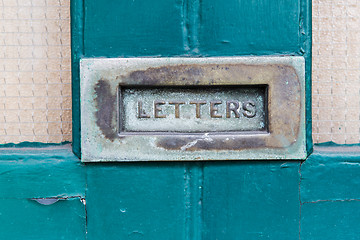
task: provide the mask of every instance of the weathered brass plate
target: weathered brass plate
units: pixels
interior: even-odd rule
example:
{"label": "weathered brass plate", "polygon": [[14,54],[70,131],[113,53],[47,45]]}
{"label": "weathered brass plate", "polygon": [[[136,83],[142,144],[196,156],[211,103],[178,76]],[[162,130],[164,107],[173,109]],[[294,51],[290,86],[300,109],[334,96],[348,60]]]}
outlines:
{"label": "weathered brass plate", "polygon": [[307,154],[305,147],[305,108],[304,59],[300,57],[237,57],[215,58],[128,58],[106,59],[82,59],[80,64],[81,78],[81,123],[82,162],[114,161],[232,160],[265,159],[305,159]]}
{"label": "weathered brass plate", "polygon": [[191,87],[119,87],[119,116],[121,116],[119,123],[119,135],[150,133],[159,133],[160,135],[178,133],[197,133],[201,134],[209,132],[230,132],[234,133],[247,132],[258,132],[267,133],[266,110],[266,86],[254,86],[250,87],[232,86],[211,86],[205,87],[201,86]]}

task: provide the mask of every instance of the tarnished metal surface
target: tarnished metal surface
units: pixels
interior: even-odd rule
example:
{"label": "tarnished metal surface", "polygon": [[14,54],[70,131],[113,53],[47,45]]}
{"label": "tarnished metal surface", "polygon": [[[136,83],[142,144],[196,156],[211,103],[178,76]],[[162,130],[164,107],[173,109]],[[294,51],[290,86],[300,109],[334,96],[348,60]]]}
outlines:
{"label": "tarnished metal surface", "polygon": [[[81,84],[82,160],[86,162],[97,161],[140,161],[163,160],[226,160],[249,159],[302,159],[306,158],[305,141],[305,114],[304,59],[300,57],[237,57],[215,58],[129,58],[107,59],[81,59]],[[248,93],[243,92],[247,89]]]}
{"label": "tarnished metal surface", "polygon": [[119,100],[121,121],[119,127],[120,134],[150,132],[148,133],[158,132],[162,134],[177,132],[178,133],[200,133],[226,131],[265,131],[266,125],[265,103],[266,87],[245,87],[247,88],[233,86],[229,87],[200,87],[192,88],[176,87],[169,88],[165,87],[137,88],[120,88],[120,96]]}

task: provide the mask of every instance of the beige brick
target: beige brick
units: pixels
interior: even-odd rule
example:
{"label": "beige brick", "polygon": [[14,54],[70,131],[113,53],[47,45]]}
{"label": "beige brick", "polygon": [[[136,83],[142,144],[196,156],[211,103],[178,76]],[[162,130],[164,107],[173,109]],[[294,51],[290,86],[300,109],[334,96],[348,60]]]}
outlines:
{"label": "beige brick", "polygon": [[[0,121],[0,138],[1,138],[6,134],[5,127],[5,123]],[[0,118],[1,120],[1,116]]]}
{"label": "beige brick", "polygon": [[347,105],[346,104],[346,96],[344,95],[332,95],[332,101],[333,105],[332,103],[333,108],[335,108],[340,109],[338,108],[346,109]]}
{"label": "beige brick", "polygon": [[332,89],[331,94],[335,95],[339,95],[344,96],[346,92],[346,84],[343,82],[336,82],[334,84],[333,82],[333,86]]}
{"label": "beige brick", "polygon": [[63,140],[62,138],[63,143],[65,141],[72,141],[72,135],[70,134],[66,135],[63,135]]}
{"label": "beige brick", "polygon": [[47,105],[48,99],[47,97],[34,97],[33,100],[34,109],[47,109]]}
{"label": "beige brick", "polygon": [[347,25],[347,19],[342,17],[337,17],[339,18],[334,18],[333,25],[335,30],[336,29],[338,31],[342,32],[347,30],[346,23]]}
{"label": "beige brick", "polygon": [[[70,46],[69,42],[70,43],[71,41],[70,40],[71,38],[70,29],[62,29],[62,33],[61,35],[62,41],[64,44],[65,45]],[[67,31],[68,30],[70,31]]]}
{"label": "beige brick", "polygon": [[32,32],[36,33],[40,33],[39,34],[34,35],[33,41],[38,45],[42,43],[42,44],[46,44],[46,34],[43,34],[47,32],[46,24],[46,20],[44,20],[40,18],[37,19],[32,21],[32,25],[31,23],[32,28]]}
{"label": "beige brick", "polygon": [[61,7],[60,10],[60,15],[61,19],[70,19],[70,9],[65,7]]}
{"label": "beige brick", "polygon": [[5,98],[5,109],[8,110],[18,110],[19,108],[19,98],[11,98],[7,97],[9,98]]}
{"label": "beige brick", "polygon": [[19,135],[17,136],[6,135],[5,138],[5,142],[3,143],[14,143],[16,144],[20,142],[20,137]]}
{"label": "beige brick", "polygon": [[346,123],[345,132],[347,134],[359,134],[360,122],[358,121],[348,121],[347,119]]}
{"label": "beige brick", "polygon": [[331,108],[328,108],[323,107],[319,108],[319,110],[318,119],[322,121],[329,120],[331,120]]}
{"label": "beige brick", "polygon": [[51,58],[60,59],[61,57],[61,46],[49,46],[47,50],[48,57]]}
{"label": "beige brick", "polygon": [[331,125],[332,125],[331,129],[331,133],[336,134],[344,134],[345,132],[345,121],[332,121]]}
{"label": "beige brick", "polygon": [[359,113],[359,109],[353,108],[351,108],[347,107],[346,118],[347,121],[357,121],[355,120],[359,121],[360,120],[359,115],[360,117]]}
{"label": "beige brick", "polygon": [[60,26],[60,20],[49,20],[49,18],[46,22],[46,26],[49,33],[57,33],[61,31]]}
{"label": "beige brick", "polygon": [[48,106],[47,104],[48,109],[61,109],[62,103],[63,103],[62,101],[62,97],[52,97],[48,99]]}
{"label": "beige brick", "polygon": [[323,83],[320,83],[318,89],[318,94],[325,95],[330,95],[332,92],[332,84],[327,82]]}
{"label": "beige brick", "polygon": [[62,110],[61,117],[61,121],[64,122],[70,122],[72,118],[72,114],[71,110]]}
{"label": "beige brick", "polygon": [[33,89],[34,96],[47,96],[47,85],[43,84],[35,84],[32,89]]}
{"label": "beige brick", "polygon": [[71,122],[63,122],[62,125],[62,133],[68,135],[70,135],[72,130],[72,127]]}
{"label": "beige brick", "polygon": [[38,123],[34,124],[34,132],[36,136],[41,135],[48,135],[48,130],[47,123]]}
{"label": "beige brick", "polygon": [[19,117],[18,112],[20,111],[16,110],[7,110],[4,115],[5,117],[5,122],[10,123],[15,123],[19,122]]}
{"label": "beige brick", "polygon": [[47,83],[47,76],[46,78],[47,73],[45,72],[33,72],[33,80],[35,84],[43,84]]}
{"label": "beige brick", "polygon": [[0,123],[5,123],[6,122],[5,117],[5,113],[4,112],[0,112]]}
{"label": "beige brick", "polygon": [[66,32],[70,33],[71,25],[70,26],[70,22],[67,18],[66,20],[60,20],[60,24],[61,30],[62,32]]}
{"label": "beige brick", "polygon": [[22,110],[18,112],[20,113],[19,114],[20,122],[24,123],[27,122],[25,123],[33,122],[33,110]]}
{"label": "beige brick", "polygon": [[346,139],[345,143],[348,144],[354,144],[359,143],[360,138],[359,134],[348,134],[346,135]]}
{"label": "beige brick", "polygon": [[332,141],[336,143],[345,143],[346,135],[344,134],[333,134],[332,137]]}
{"label": "beige brick", "polygon": [[331,141],[331,135],[327,134],[317,134],[317,143]]}
{"label": "beige brick", "polygon": [[4,72],[5,78],[5,84],[10,84],[8,85],[17,84],[19,83],[19,73],[17,72]]}
{"label": "beige brick", "polygon": [[48,34],[47,39],[48,45],[51,46],[60,45],[62,40],[61,39],[61,34],[58,32],[52,32]]}
{"label": "beige brick", "polygon": [[50,71],[60,71],[61,67],[60,69],[61,65],[61,60],[59,59],[48,59],[47,62],[46,67],[47,65],[47,70]]}
{"label": "beige brick", "polygon": [[23,85],[19,85],[19,90],[20,96],[25,97],[29,97],[33,96],[33,86],[35,85],[31,84],[21,84]]}
{"label": "beige brick", "polygon": [[69,58],[63,58],[62,61],[61,66],[61,70],[64,71],[70,71],[71,69],[71,59]]}
{"label": "beige brick", "polygon": [[331,112],[331,120],[336,121],[345,121],[346,114],[347,110],[346,108],[336,108],[334,107]]}
{"label": "beige brick", "polygon": [[33,7],[34,6],[46,6],[46,0],[32,0]]}
{"label": "beige brick", "polygon": [[19,141],[22,142],[34,142],[34,135],[22,135],[19,137]]}
{"label": "beige brick", "polygon": [[61,56],[64,58],[70,58],[71,56],[71,50],[70,46],[64,46],[64,44],[61,48]]}
{"label": "beige brick", "polygon": [[35,8],[32,8],[32,18],[35,19],[46,19],[46,14],[45,16],[46,12],[44,8],[33,7]]}
{"label": "beige brick", "polygon": [[331,133],[331,126],[328,124],[324,124],[321,122],[319,122],[319,125],[317,129],[318,129],[318,133]]}
{"label": "beige brick", "polygon": [[51,96],[61,96],[62,84],[49,84],[48,87],[48,95]]}
{"label": "beige brick", "polygon": [[61,135],[50,135],[49,138],[49,143],[58,143],[63,142],[63,136]]}
{"label": "beige brick", "polygon": [[47,35],[45,31],[46,31],[45,27],[41,23],[38,25],[45,29],[42,29],[38,31],[36,29],[36,23],[34,24],[33,22],[33,35],[32,40],[34,44],[34,48],[35,47],[39,46],[46,47],[47,43],[46,44],[46,39]]}
{"label": "beige brick", "polygon": [[356,31],[359,30],[360,20],[360,18],[358,17],[349,17],[351,18],[347,18],[347,22],[346,26],[348,30],[352,31]]}
{"label": "beige brick", "polygon": [[21,101],[19,101],[19,108],[23,110],[26,110],[33,109],[33,98],[21,98]]}
{"label": "beige brick", "polygon": [[31,21],[23,21],[23,20],[18,23],[18,28],[19,32],[23,33],[26,32],[31,33],[32,31],[32,25]]}
{"label": "beige brick", "polygon": [[48,131],[50,135],[61,135],[61,123],[59,122],[49,122],[48,125]]}
{"label": "beige brick", "polygon": [[49,136],[47,135],[35,135],[34,138],[34,142],[37,142],[48,143],[48,140]]}
{"label": "beige brick", "polygon": [[61,108],[64,109],[71,109],[71,103],[72,105],[71,97],[63,97],[63,100],[61,104]]}
{"label": "beige brick", "polygon": [[18,85],[13,85],[9,84],[5,86],[5,95],[8,97],[20,96],[19,95]]}
{"label": "beige brick", "polygon": [[33,110],[33,119],[34,123],[47,122],[47,110]]}
{"label": "beige brick", "polygon": [[347,81],[346,81],[347,83],[351,82],[352,83],[357,83],[357,85],[360,79],[360,71],[358,70],[348,70],[347,73]]}
{"label": "beige brick", "polygon": [[348,68],[351,69],[360,69],[360,58],[353,57],[349,57],[347,63],[348,61]]}
{"label": "beige brick", "polygon": [[70,0],[58,0],[60,1],[60,5],[63,6],[70,6]]}
{"label": "beige brick", "polygon": [[61,82],[61,78],[60,74],[61,75],[59,71],[50,71],[52,72],[48,72],[47,75],[47,82],[50,83],[59,83]]}
{"label": "beige brick", "polygon": [[[0,97],[0,110],[4,110],[5,108],[5,106],[6,98]],[[1,116],[4,112],[4,111],[0,111],[1,112],[2,112]]]}
{"label": "beige brick", "polygon": [[20,129],[21,135],[27,135],[32,137],[30,138],[33,138],[34,132],[33,128],[34,126],[33,127],[34,124],[30,122],[31,123],[20,123]]}
{"label": "beige brick", "polygon": [[47,113],[47,121],[50,122],[61,122],[61,116],[60,118],[61,112],[61,110],[48,110]]}
{"label": "beige brick", "polygon": [[332,106],[332,99],[331,95],[323,95],[319,100],[319,107],[322,108],[327,108]]}
{"label": "beige brick", "polygon": [[33,62],[33,71],[36,72],[43,72],[47,71],[47,60],[39,59]]}
{"label": "beige brick", "polygon": [[41,58],[46,58],[47,56],[47,48],[43,46],[35,46],[33,50],[34,58],[43,59]]}
{"label": "beige brick", "polygon": [[19,56],[19,50],[18,52],[19,47],[17,46],[8,46],[4,47],[4,53],[5,57],[9,59],[12,58],[18,58]]}
{"label": "beige brick", "polygon": [[33,82],[33,73],[23,72],[19,72],[18,75],[19,80],[20,84],[32,84]]}
{"label": "beige brick", "polygon": [[19,123],[6,123],[5,126],[6,134],[9,135],[18,135],[16,136],[20,135],[20,128]]}
{"label": "beige brick", "polygon": [[61,87],[62,85],[61,95],[64,96],[71,96],[71,84],[62,84]]}
{"label": "beige brick", "polygon": [[5,62],[5,71],[13,71],[15,72],[19,70],[19,61],[16,59],[7,59]]}
{"label": "beige brick", "polygon": [[[60,9],[62,8],[58,7],[47,7],[46,12],[46,18],[49,19],[59,19],[60,17]],[[57,4],[56,6],[58,6]]]}

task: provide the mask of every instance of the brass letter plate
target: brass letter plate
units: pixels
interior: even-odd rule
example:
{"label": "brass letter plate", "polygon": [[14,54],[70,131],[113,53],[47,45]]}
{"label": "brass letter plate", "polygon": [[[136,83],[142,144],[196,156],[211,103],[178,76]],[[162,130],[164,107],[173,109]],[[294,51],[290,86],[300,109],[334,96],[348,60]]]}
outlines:
{"label": "brass letter plate", "polygon": [[82,161],[87,162],[112,161],[136,161],[217,160],[305,159],[307,155],[305,145],[305,63],[302,57],[283,56],[285,57],[232,57],[210,58],[127,58],[105,59],[82,59],[80,64],[81,84],[81,135]]}

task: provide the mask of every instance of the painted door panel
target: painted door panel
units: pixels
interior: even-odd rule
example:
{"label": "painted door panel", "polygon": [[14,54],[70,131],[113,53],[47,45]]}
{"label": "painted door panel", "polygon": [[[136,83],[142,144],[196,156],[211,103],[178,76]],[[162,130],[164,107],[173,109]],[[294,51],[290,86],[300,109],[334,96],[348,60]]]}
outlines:
{"label": "painted door panel", "polygon": [[[299,194],[299,162],[284,162],[262,161],[243,162],[234,161],[230,162],[188,162],[119,164],[86,164],[87,172],[87,188],[86,193],[87,203],[88,239],[298,239],[300,211]],[[147,56],[151,57],[174,56],[188,57],[255,55],[299,55],[305,57],[307,66],[306,73],[308,98],[310,93],[311,21],[311,2],[307,0],[250,0],[244,1],[192,0],[147,1],[143,0],[121,1],[72,0],[73,111],[73,150],[79,157],[81,152],[79,137],[80,122],[79,107],[79,60],[83,57],[128,57]],[[307,119],[308,133],[311,133],[311,105],[309,100],[307,106]],[[312,146],[310,134],[307,144],[309,152]]]}

